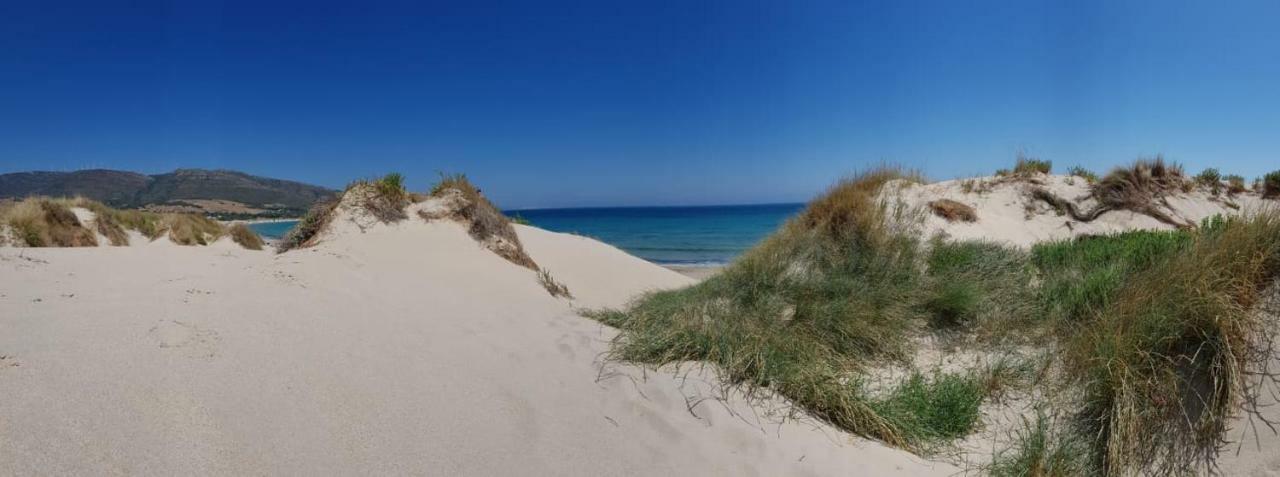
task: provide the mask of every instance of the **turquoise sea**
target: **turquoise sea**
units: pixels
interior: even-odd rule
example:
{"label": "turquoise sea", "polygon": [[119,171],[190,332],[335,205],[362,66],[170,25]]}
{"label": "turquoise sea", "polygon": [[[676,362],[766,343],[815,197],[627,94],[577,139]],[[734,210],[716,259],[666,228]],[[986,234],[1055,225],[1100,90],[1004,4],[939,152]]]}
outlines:
{"label": "turquoise sea", "polygon": [[[803,208],[803,204],[785,204],[681,207],[629,207],[506,210],[508,215],[521,217],[538,227],[553,231],[574,233],[591,237],[618,247],[634,255],[659,264],[718,265],[727,263],[774,231],[784,222]],[[252,223],[251,228],[267,238],[280,238],[295,222]]]}

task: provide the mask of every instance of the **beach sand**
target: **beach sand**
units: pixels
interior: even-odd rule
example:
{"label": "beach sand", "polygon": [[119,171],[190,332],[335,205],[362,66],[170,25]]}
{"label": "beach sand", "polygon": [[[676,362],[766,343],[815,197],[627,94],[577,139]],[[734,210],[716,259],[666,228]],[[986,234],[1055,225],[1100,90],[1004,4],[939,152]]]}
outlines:
{"label": "beach sand", "polygon": [[455,222],[410,220],[390,226],[335,222],[333,235],[315,247],[278,254],[249,251],[221,242],[209,247],[179,247],[160,240],[147,246],[74,249],[0,248],[0,457],[4,474],[190,475],[337,474],[535,475],[950,475],[958,469],[856,437],[811,419],[780,421],[775,413],[788,411],[785,401],[770,398],[750,405],[740,396],[722,394],[712,369],[695,366],[655,371],[603,361],[615,331],[578,315],[576,309],[620,305],[639,292],[687,285],[693,280],[586,238],[517,226],[529,255],[574,293],[574,301],[552,298],[538,283],[534,271],[513,265],[480,246]]}

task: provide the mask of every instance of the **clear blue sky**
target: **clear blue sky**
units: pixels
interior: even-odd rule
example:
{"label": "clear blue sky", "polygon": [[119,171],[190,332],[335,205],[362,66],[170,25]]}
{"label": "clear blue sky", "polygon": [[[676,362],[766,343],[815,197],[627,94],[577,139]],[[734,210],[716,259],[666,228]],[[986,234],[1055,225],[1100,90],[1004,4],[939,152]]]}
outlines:
{"label": "clear blue sky", "polygon": [[112,168],[154,173],[181,167],[224,168],[339,187],[354,178],[400,170],[418,190],[427,187],[438,171],[465,171],[504,207],[750,203],[806,200],[844,173],[885,161],[917,167],[934,179],[989,172],[1010,163],[1020,148],[1064,166],[1079,164],[1098,169],[1159,152],[1196,170],[1208,165],[1253,177],[1280,165],[1280,2],[961,1],[573,2],[275,2],[44,0],[0,2],[0,171]]}

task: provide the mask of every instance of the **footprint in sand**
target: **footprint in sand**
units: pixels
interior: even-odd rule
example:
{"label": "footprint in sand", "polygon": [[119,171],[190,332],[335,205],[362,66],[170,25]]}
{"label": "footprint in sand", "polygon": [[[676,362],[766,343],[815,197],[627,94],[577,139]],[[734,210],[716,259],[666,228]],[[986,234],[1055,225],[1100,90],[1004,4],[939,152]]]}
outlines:
{"label": "footprint in sand", "polygon": [[154,340],[162,350],[182,351],[186,356],[193,358],[212,358],[216,356],[217,344],[220,338],[217,333],[211,330],[202,329],[194,325],[185,323],[175,320],[161,320],[147,332],[149,337]]}

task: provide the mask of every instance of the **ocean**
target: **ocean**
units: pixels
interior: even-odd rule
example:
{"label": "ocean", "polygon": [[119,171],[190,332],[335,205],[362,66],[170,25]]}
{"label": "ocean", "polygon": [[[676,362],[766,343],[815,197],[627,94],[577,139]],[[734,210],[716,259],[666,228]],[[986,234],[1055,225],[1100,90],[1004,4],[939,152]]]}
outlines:
{"label": "ocean", "polygon": [[[549,230],[589,236],[622,249],[631,254],[658,264],[708,266],[726,264],[773,232],[789,218],[802,210],[803,204],[788,204],[678,207],[631,207],[530,209],[505,211],[508,215],[521,217],[535,226]],[[296,222],[272,222],[249,225],[258,233],[269,238],[280,238]]]}

